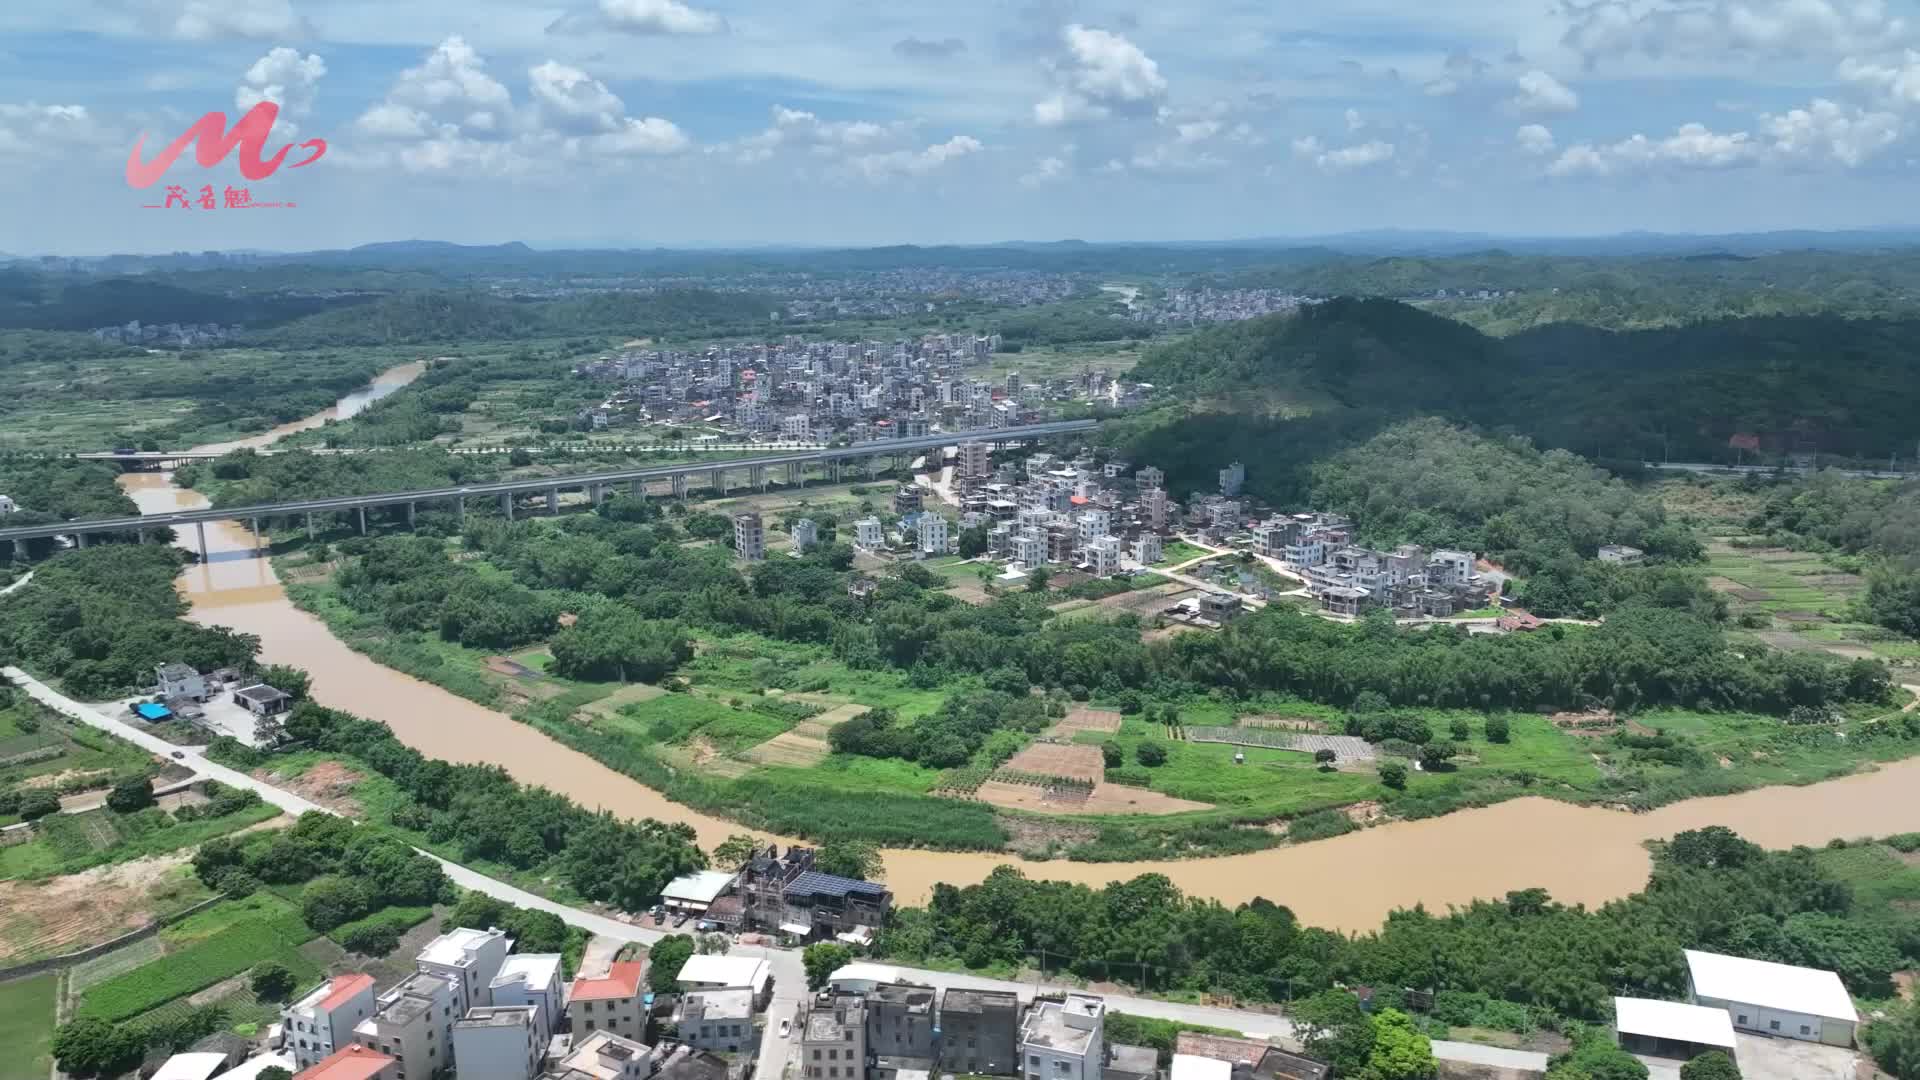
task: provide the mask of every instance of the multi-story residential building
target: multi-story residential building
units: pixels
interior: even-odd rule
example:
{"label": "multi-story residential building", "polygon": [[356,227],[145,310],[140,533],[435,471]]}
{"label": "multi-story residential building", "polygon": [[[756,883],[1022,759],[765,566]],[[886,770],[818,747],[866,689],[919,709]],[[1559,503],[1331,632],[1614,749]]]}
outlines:
{"label": "multi-story residential building", "polygon": [[675,1016],[675,1038],[693,1049],[732,1053],[750,1052],[758,1046],[759,1036],[754,1019],[754,996],[750,989],[737,988],[693,991],[681,996]]}
{"label": "multi-story residential building", "polygon": [[986,442],[970,441],[960,445],[957,463],[957,473],[963,479],[979,481],[984,480],[992,475],[992,468],[990,460],[990,447]]}
{"label": "multi-story residential building", "polygon": [[1048,546],[1046,533],[1028,529],[1012,535],[1010,545],[1010,555],[1014,561],[1029,569],[1045,565],[1048,560]]}
{"label": "multi-story residential building", "polygon": [[771,967],[766,960],[754,957],[698,954],[687,959],[676,976],[676,985],[684,992],[736,989],[747,989],[754,1005],[764,1005],[770,994],[772,978]]}
{"label": "multi-story residential building", "polygon": [[1118,537],[1102,536],[1084,544],[1081,549],[1084,568],[1096,577],[1107,577],[1120,572],[1121,543]]}
{"label": "multi-story residential building", "polygon": [[442,974],[422,971],[411,975],[379,996],[376,1013],[355,1026],[355,1039],[396,1059],[396,1080],[430,1080],[437,1073],[452,1066],[451,1024],[465,1010],[456,1010],[452,978]]}
{"label": "multi-story residential building", "polygon": [[1644,561],[1645,553],[1642,549],[1626,545],[1617,545],[1609,544],[1598,547],[1597,557],[1599,561],[1626,564],[1636,564]]}
{"label": "multi-story residential building", "polygon": [[781,432],[784,437],[794,440],[807,440],[810,436],[810,416],[805,413],[796,413],[784,417],[781,422]]}
{"label": "multi-story residential building", "polygon": [[392,1057],[358,1044],[349,1044],[310,1066],[305,1066],[296,1075],[296,1080],[398,1080],[398,1064]]}
{"label": "multi-story residential building", "polygon": [[645,1018],[639,1001],[645,990],[643,982],[644,964],[635,960],[613,963],[603,977],[576,976],[568,997],[567,1011],[576,1043],[586,1032],[607,1031],[637,1041],[644,1034]]}
{"label": "multi-story residential building", "polygon": [[792,522],[789,528],[790,544],[795,552],[804,553],[818,544],[818,527],[812,519],[803,518]]}
{"label": "multi-story residential building", "polygon": [[1237,497],[1243,489],[1246,475],[1245,465],[1237,461],[1218,471],[1220,495],[1230,498]]}
{"label": "multi-story residential building", "polygon": [[734,545],[737,556],[744,561],[755,562],[765,560],[765,536],[761,517],[756,511],[734,515]]}
{"label": "multi-story residential building", "polygon": [[463,1015],[470,1008],[492,1004],[490,984],[501,968],[512,944],[503,931],[493,927],[485,931],[467,928],[459,928],[434,938],[416,955],[416,970],[445,976],[454,986],[454,1007],[456,1015]]}
{"label": "multi-story residential building", "polygon": [[867,1056],[865,1040],[865,1004],[863,996],[844,994],[832,995],[822,994],[804,1005],[799,1018],[800,1056],[803,1080],[865,1080]]}
{"label": "multi-story residential building", "polygon": [[884,530],[878,518],[869,517],[855,521],[855,546],[868,550],[878,550],[885,546]]}
{"label": "multi-story residential building", "polygon": [[570,1050],[546,1076],[560,1080],[648,1080],[657,1073],[664,1055],[634,1039],[621,1036],[605,1029],[584,1034],[576,1030]]}
{"label": "multi-story residential building", "polygon": [[1156,487],[1146,491],[1142,498],[1142,505],[1149,527],[1158,532],[1166,529],[1169,515],[1169,500],[1164,489]]}
{"label": "multi-story residential building", "polygon": [[1079,546],[1084,548],[1095,540],[1108,536],[1112,516],[1105,510],[1089,509],[1080,511],[1076,519]]}
{"label": "multi-story residential building", "polygon": [[1142,490],[1153,489],[1163,489],[1165,485],[1165,475],[1163,471],[1153,466],[1144,466],[1135,472],[1134,479],[1137,487]]}
{"label": "multi-story residential building", "polygon": [[945,555],[949,549],[949,522],[939,514],[923,512],[917,516],[917,531],[918,549],[923,555]]}
{"label": "multi-story residential building", "polygon": [[1131,554],[1135,562],[1144,566],[1158,563],[1165,556],[1162,538],[1154,533],[1143,533],[1132,541]]}
{"label": "multi-story residential building", "polygon": [[496,1006],[477,1007],[452,1025],[451,1037],[460,1080],[532,1080],[540,1071],[548,1043],[534,1006]]}
{"label": "multi-story residential building", "polygon": [[892,506],[895,514],[904,515],[921,511],[924,506],[924,491],[918,485],[901,485],[895,491],[892,498]]}
{"label": "multi-story residential building", "polygon": [[[810,870],[795,877],[782,889],[783,911],[779,928],[801,938],[831,938],[844,934],[867,938],[884,923],[891,906],[891,892],[881,885]],[[805,934],[797,929],[805,926]]]}
{"label": "multi-story residential building", "polygon": [[950,989],[944,995],[940,1005],[941,1055],[942,1071],[978,1075],[1010,1075],[1020,1070],[1020,1008],[1017,996],[1014,992]]}
{"label": "multi-story residential building", "polygon": [[879,1058],[933,1059],[941,1034],[936,1014],[937,994],[932,987],[901,984],[877,985],[867,993],[865,1003],[865,1039],[867,1052]]}
{"label": "multi-story residential building", "polygon": [[1427,566],[1427,578],[1430,585],[1446,588],[1467,586],[1474,578],[1475,553],[1445,549],[1438,549],[1429,556]]}
{"label": "multi-story residential building", "polygon": [[518,953],[508,956],[490,985],[491,996],[495,1007],[531,1007],[536,1010],[535,1023],[539,1042],[543,1046],[559,1028],[565,1016],[564,987],[560,954]]}
{"label": "multi-story residential building", "polygon": [[286,1049],[292,1054],[298,1069],[308,1069],[352,1043],[354,1026],[373,1014],[376,1006],[373,977],[363,974],[336,976],[287,1005],[281,1013]]}
{"label": "multi-story residential building", "polygon": [[1063,1000],[1036,1000],[1024,1019],[1021,1031],[1021,1074],[1025,1080],[1100,1080],[1104,1059],[1104,1000],[1096,996],[1068,993]]}

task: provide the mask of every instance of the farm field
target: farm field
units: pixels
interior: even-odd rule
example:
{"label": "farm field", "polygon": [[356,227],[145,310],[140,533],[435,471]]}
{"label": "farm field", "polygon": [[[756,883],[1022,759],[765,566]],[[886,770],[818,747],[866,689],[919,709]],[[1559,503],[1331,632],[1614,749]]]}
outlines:
{"label": "farm field", "polygon": [[0,881],[0,963],[15,964],[74,951],[109,940],[210,898],[214,894],[195,878],[184,856],[172,855],[127,862],[36,882]]}
{"label": "farm field", "polygon": [[55,814],[39,821],[32,840],[0,849],[0,880],[43,878],[178,850],[277,817],[279,809],[257,801],[250,807],[217,817],[178,822],[165,811],[155,808],[124,815],[103,808],[78,814]]}
{"label": "farm field", "polygon": [[269,892],[259,892],[243,900],[222,902],[160,933],[161,951],[159,956],[89,986],[81,996],[77,1015],[122,1020],[144,1014],[212,986],[270,960],[284,964],[303,985],[318,978],[321,970],[297,948],[317,936],[302,921],[293,904]]}
{"label": "farm field", "polygon": [[70,720],[18,693],[9,695],[10,704],[0,707],[0,762],[13,762],[0,765],[0,789],[15,787],[66,787],[74,791],[84,782],[88,788],[109,786],[113,774],[140,771],[153,759],[150,754],[130,744]]}
{"label": "farm field", "polygon": [[1865,592],[1865,578],[1832,565],[1817,554],[1776,547],[1741,547],[1722,537],[1708,544],[1708,585],[1727,599],[1732,616],[1764,621],[1753,629],[1754,636],[1777,649],[1822,651],[1850,658],[1879,658],[1907,668],[1920,662],[1920,645],[1880,627],[1851,621],[1850,604]]}
{"label": "farm field", "polygon": [[55,1004],[58,982],[57,974],[48,973],[8,982],[0,982],[0,1049],[0,1080],[44,1080],[51,1075],[52,1063],[50,1051],[55,1024]]}

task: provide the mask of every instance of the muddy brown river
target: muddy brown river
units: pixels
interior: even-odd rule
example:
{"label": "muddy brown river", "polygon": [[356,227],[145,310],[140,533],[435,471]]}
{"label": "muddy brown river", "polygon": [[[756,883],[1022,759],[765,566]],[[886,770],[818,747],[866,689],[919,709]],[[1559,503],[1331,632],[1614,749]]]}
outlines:
{"label": "muddy brown river", "polygon": [[[1421,821],[1388,824],[1315,843],[1217,859],[1131,863],[1023,862],[996,854],[887,850],[886,881],[904,903],[923,902],[936,882],[971,884],[1010,860],[1031,876],[1097,885],[1147,872],[1164,873],[1188,893],[1234,904],[1259,895],[1289,906],[1309,924],[1352,931],[1373,929],[1391,909],[1422,903],[1432,910],[1538,885],[1562,901],[1597,904],[1640,888],[1650,868],[1643,841],[1710,824],[1725,825],[1766,846],[1817,845],[1833,838],[1920,830],[1920,759],[1911,759],[1870,772],[1810,786],[1768,788],[1733,796],[1698,799],[1637,815],[1531,797]],[[209,526],[207,558],[183,572],[179,584],[197,620],[259,635],[265,662],[297,665],[310,673],[317,701],[387,723],[401,740],[433,758],[500,765],[522,782],[549,787],[593,808],[690,824],[708,848],[742,827],[674,804],[653,790],[497,712],[375,663],[336,640],[319,620],[295,608],[243,529]],[[122,485],[146,513],[203,506],[205,498],[175,485],[170,473],[130,473]],[[381,376],[381,388],[403,386],[420,372],[413,364]],[[336,414],[332,412],[286,429],[305,430]],[[342,416],[368,398],[342,399]],[[195,548],[194,532],[183,529],[182,545]]]}

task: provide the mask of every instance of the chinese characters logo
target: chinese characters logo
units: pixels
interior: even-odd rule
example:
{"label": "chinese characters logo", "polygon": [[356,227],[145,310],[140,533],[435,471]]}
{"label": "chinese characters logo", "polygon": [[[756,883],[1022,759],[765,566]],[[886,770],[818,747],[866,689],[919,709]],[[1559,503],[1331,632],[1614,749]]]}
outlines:
{"label": "chinese characters logo", "polygon": [[[250,182],[270,178],[282,165],[294,145],[283,146],[268,159],[261,155],[278,113],[278,105],[268,100],[251,107],[229,130],[224,111],[208,112],[149,161],[141,159],[146,135],[139,136],[127,159],[125,174],[129,186],[141,190],[155,185],[191,143],[194,148],[196,162],[205,169],[220,165],[237,147],[240,172]],[[188,185],[168,184],[163,204],[149,204],[149,208],[248,209],[294,205],[254,201],[250,189],[227,186],[217,195],[212,185],[202,185],[196,194],[190,194]],[[302,168],[319,160],[327,151],[326,141],[316,138],[298,145],[308,156],[287,164],[287,168]]]}

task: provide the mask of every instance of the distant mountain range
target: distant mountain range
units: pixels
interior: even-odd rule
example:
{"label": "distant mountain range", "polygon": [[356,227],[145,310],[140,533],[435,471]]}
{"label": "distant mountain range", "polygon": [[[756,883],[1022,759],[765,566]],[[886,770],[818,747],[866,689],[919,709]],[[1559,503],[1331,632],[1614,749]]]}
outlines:
{"label": "distant mountain range", "polygon": [[[977,245],[899,245],[863,248],[834,248],[781,245],[704,249],[640,248],[536,248],[520,241],[483,245],[419,239],[372,243],[351,248],[292,252],[240,251],[54,258],[77,268],[137,271],[248,262],[383,265],[530,263],[549,268],[560,262],[679,265],[741,261],[761,263],[826,257],[849,268],[884,265],[986,265],[1018,252],[1022,263],[1058,263],[1068,270],[1088,261],[1125,260],[1151,253],[1189,252],[1194,263],[1227,266],[1252,262],[1301,261],[1342,256],[1441,256],[1497,252],[1538,255],[1615,256],[1759,255],[1792,251],[1864,252],[1920,246],[1920,225],[1850,230],[1789,230],[1720,234],[1634,232],[1592,237],[1541,237],[1472,232],[1387,229],[1304,236],[1182,242],[1091,242],[1075,239],[1044,241],[1019,240]],[[0,261],[35,261],[41,257],[0,253]]]}

